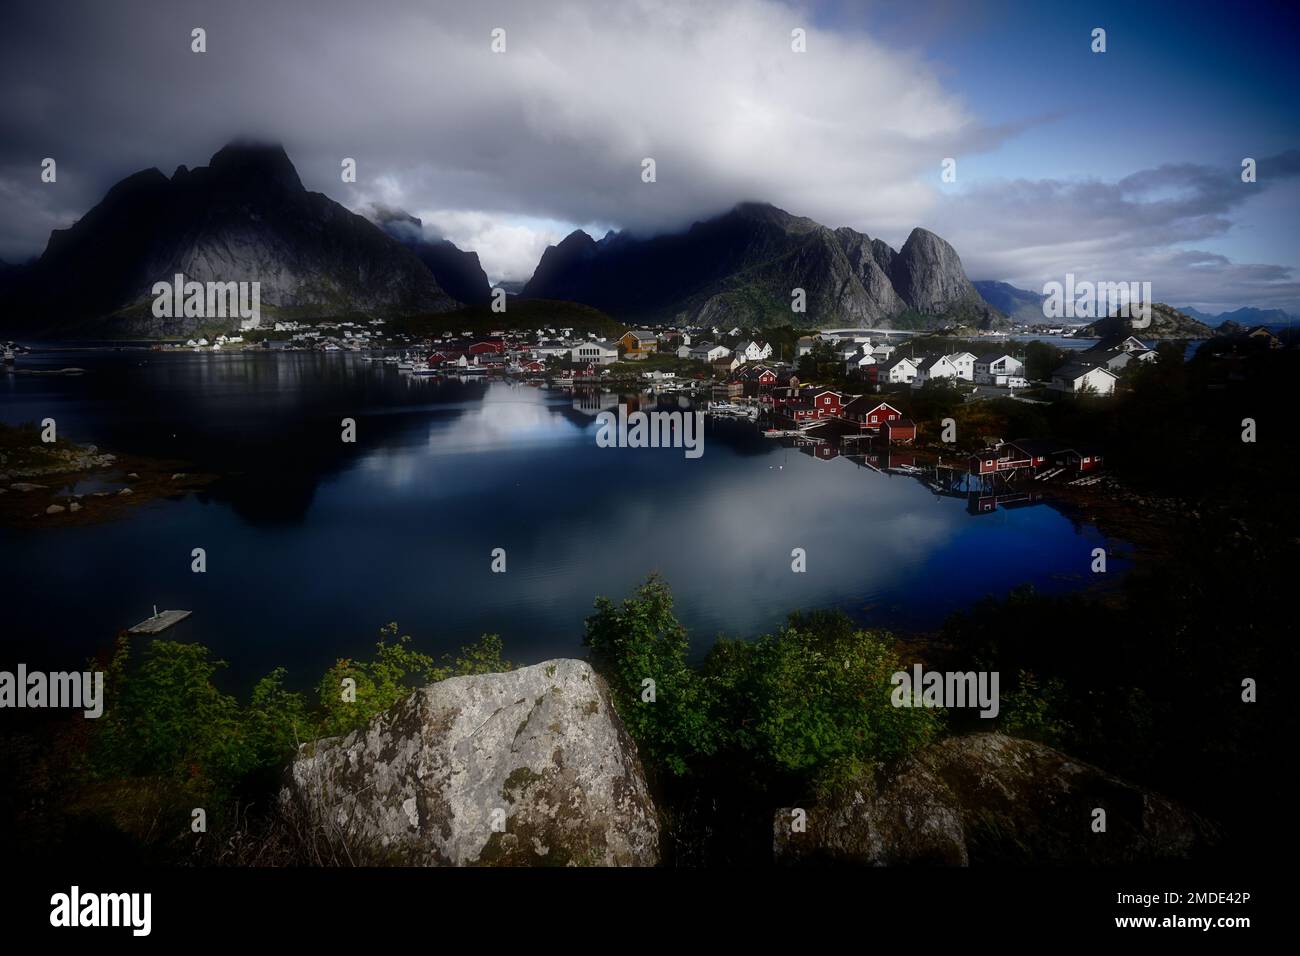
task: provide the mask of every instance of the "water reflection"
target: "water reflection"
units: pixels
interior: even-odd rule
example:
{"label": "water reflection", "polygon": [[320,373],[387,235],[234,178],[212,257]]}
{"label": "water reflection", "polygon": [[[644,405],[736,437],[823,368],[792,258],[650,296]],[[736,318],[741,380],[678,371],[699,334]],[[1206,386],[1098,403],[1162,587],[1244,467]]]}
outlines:
{"label": "water reflection", "polygon": [[[707,420],[703,458],[689,461],[676,450],[597,448],[594,415],[620,403],[679,409],[682,396],[563,391],[483,380],[419,379],[341,355],[164,355],[145,362],[110,354],[77,359],[89,372],[78,380],[35,377],[5,392],[0,412],[8,422],[38,419],[55,408],[64,434],[107,447],[185,458],[225,476],[207,495],[137,509],[127,520],[51,534],[0,532],[0,573],[23,599],[9,603],[13,642],[60,646],[74,659],[142,617],[153,604],[192,609],[194,636],[252,675],[279,664],[313,675],[337,656],[365,652],[379,623],[397,619],[427,647],[446,651],[483,632],[499,632],[518,660],[579,654],[583,620],[596,594],[623,596],[652,570],[667,577],[698,650],[717,634],[750,635],[772,628],[795,607],[838,606],[870,623],[906,629],[933,627],[950,611],[1027,581],[1049,590],[1084,585],[1096,532],[1045,507],[969,512],[967,499],[935,494],[923,478],[901,472],[916,465],[909,452],[885,449],[805,446],[765,438],[750,422]],[[208,549],[209,574],[190,574],[188,552],[198,545]],[[499,546],[508,552],[508,573],[492,574],[489,553]],[[357,444],[339,439],[343,416],[357,420]],[[807,552],[807,573],[791,572],[791,549]]]}

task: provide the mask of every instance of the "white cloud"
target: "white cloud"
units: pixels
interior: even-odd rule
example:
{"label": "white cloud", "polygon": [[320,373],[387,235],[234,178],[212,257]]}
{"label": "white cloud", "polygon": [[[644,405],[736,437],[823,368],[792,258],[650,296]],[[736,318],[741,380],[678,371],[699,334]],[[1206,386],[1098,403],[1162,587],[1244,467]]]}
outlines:
{"label": "white cloud", "polygon": [[[1255,184],[1242,184],[1237,168],[1184,163],[1137,171],[1114,183],[1097,180],[989,180],[976,183],[949,197],[932,212],[929,225],[955,245],[972,278],[995,278],[1039,292],[1046,281],[1063,281],[1067,273],[1095,282],[1150,281],[1154,300],[1226,311],[1245,304],[1294,310],[1300,301],[1300,281],[1291,265],[1236,262],[1206,247],[1230,235],[1243,205],[1267,195],[1293,196],[1300,171],[1300,152],[1292,151],[1260,161],[1270,176]],[[1286,261],[1295,261],[1294,243],[1282,252]]]}
{"label": "white cloud", "polygon": [[450,240],[460,248],[477,252],[482,266],[492,284],[502,281],[526,281],[531,275],[547,246],[558,242],[572,229],[564,224],[544,221],[512,221],[505,217],[470,211],[435,210],[416,212],[430,235]]}
{"label": "white cloud", "polygon": [[[681,226],[747,199],[767,200],[829,223],[904,233],[931,202],[940,159],[991,146],[1005,132],[983,128],[918,55],[890,50],[863,33],[833,33],[814,27],[810,13],[776,0],[700,4],[697,0],[467,4],[404,0],[375,7],[336,0],[202,6],[182,1],[163,9],[92,4],[56,22],[31,9],[29,32],[59,29],[61,63],[48,66],[49,44],[15,45],[8,68],[16,75],[58,76],[42,112],[11,110],[20,127],[0,161],[28,153],[28,140],[81,157],[90,143],[98,167],[115,174],[144,165],[201,164],[228,137],[242,132],[283,140],[305,183],[354,208],[375,198],[407,209],[470,210],[491,215],[652,230]],[[188,29],[201,20],[208,26],[209,53],[188,53]],[[358,161],[357,184],[340,183],[339,160],[346,155]],[[792,53],[790,33],[797,26],[808,30],[807,53]],[[641,182],[641,161],[648,156],[658,161],[658,182]],[[490,30],[507,30],[507,53],[490,52]]]}
{"label": "white cloud", "polygon": [[[577,224],[599,223],[644,232],[678,228],[746,199],[765,200],[832,226],[850,225],[898,245],[914,225],[930,227],[953,242],[974,278],[1002,278],[1034,289],[1066,272],[1126,275],[1135,269],[1182,301],[1300,302],[1287,267],[1179,258],[1189,252],[1208,252],[1248,214],[1213,170],[1187,164],[1143,171],[1116,183],[1047,179],[965,184],[951,194],[938,186],[941,159],[993,151],[1035,121],[989,126],[916,53],[892,49],[860,30],[819,28],[808,9],[778,0],[661,0],[465,3],[395,0],[378,8],[345,0],[236,0],[217,6],[191,0],[159,5],[130,0],[22,6],[0,46],[12,93],[1,106],[0,258],[38,254],[53,227],[67,225],[122,175],[149,166],[198,165],[235,134],[261,135],[284,142],[305,183],[355,210],[374,200],[408,210],[459,246],[477,251],[490,279],[527,279],[545,247]],[[32,157],[60,157],[58,198],[41,193]],[[1297,263],[1296,250],[1259,241],[1255,258]],[[209,53],[189,53],[189,30],[200,21],[208,28]],[[341,183],[338,164],[345,155],[358,161],[358,183]],[[492,54],[489,35],[495,26],[507,30],[507,53]],[[658,182],[641,182],[641,160],[656,159]],[[790,32],[807,29],[807,53],[791,51]]]}

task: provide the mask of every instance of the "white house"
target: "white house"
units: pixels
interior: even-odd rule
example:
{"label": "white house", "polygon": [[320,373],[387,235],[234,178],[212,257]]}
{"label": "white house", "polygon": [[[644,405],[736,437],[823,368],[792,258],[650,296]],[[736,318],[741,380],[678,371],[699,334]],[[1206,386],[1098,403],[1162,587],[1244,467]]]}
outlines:
{"label": "white house", "polygon": [[852,372],[858,370],[877,364],[876,359],[868,346],[862,354],[856,354],[848,359],[845,364],[846,372]]}
{"label": "white house", "polygon": [[618,360],[619,356],[617,343],[601,340],[594,340],[581,343],[571,349],[571,359],[576,363],[588,363],[596,365],[607,365],[612,364]]}
{"label": "white house", "polygon": [[772,348],[769,342],[760,343],[756,340],[751,340],[740,352],[743,356],[744,361],[764,361],[772,355]]}
{"label": "white house", "polygon": [[676,350],[676,356],[680,359],[689,359],[692,349],[689,344],[681,344]]}
{"label": "white house", "polygon": [[731,356],[732,352],[727,347],[706,342],[691,348],[688,354],[689,358],[697,361],[710,362]]}
{"label": "white house", "polygon": [[957,377],[967,381],[974,381],[974,365],[977,357],[972,353],[966,352],[959,352],[947,357],[956,369]]}
{"label": "white house", "polygon": [[920,387],[928,381],[959,377],[957,365],[952,361],[950,356],[944,355],[936,357],[932,356],[916,359],[917,367],[917,372],[911,383],[914,387]]}
{"label": "white house", "polygon": [[1003,353],[990,353],[977,358],[974,368],[974,382],[981,384],[1014,387],[1025,387],[1027,383],[1023,376],[1024,363],[1016,357]]}
{"label": "white house", "polygon": [[562,341],[554,339],[543,339],[529,350],[537,356],[549,358],[556,357],[568,357],[572,351],[572,346]]}
{"label": "white house", "polygon": [[1132,362],[1153,362],[1158,360],[1158,354],[1132,335],[1120,342],[1111,344],[1101,343],[1079,354],[1078,358],[1081,363],[1103,366],[1113,372],[1118,372],[1128,367]]}
{"label": "white house", "polygon": [[879,362],[888,362],[896,351],[896,347],[888,344],[878,344],[872,350],[873,354]]}
{"label": "white house", "polygon": [[918,365],[916,361],[907,357],[903,357],[896,360],[887,366],[887,379],[890,384],[911,384],[918,375]]}
{"label": "white house", "polygon": [[1108,395],[1114,392],[1117,376],[1104,366],[1091,366],[1075,362],[1062,366],[1053,372],[1049,389],[1065,394],[1077,394],[1086,389],[1098,395]]}
{"label": "white house", "polygon": [[797,340],[796,349],[796,357],[801,357],[811,352],[819,337],[809,336],[802,336]]}

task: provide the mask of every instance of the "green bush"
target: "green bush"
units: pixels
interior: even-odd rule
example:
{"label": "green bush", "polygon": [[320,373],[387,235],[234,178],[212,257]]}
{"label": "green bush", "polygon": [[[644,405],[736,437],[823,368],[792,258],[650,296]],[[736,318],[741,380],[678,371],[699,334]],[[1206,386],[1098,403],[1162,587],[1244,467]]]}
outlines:
{"label": "green bush", "polygon": [[1016,686],[1001,698],[1001,729],[1011,735],[1027,738],[1058,747],[1067,740],[1073,728],[1060,714],[1068,705],[1064,683],[1060,679],[1052,678],[1042,682],[1032,673],[1021,670],[1018,674]]}
{"label": "green bush", "polygon": [[238,701],[216,689],[211,679],[226,664],[209,659],[209,650],[199,645],[157,640],[148,645],[138,669],[128,675],[129,644],[125,634],[118,639],[110,666],[105,676],[106,710],[100,725],[92,765],[101,776],[160,776],[206,789],[227,787],[249,764],[249,754],[243,749],[244,729]]}
{"label": "green bush", "polygon": [[792,777],[820,789],[856,778],[875,766],[899,758],[930,740],[942,724],[940,710],[893,707],[891,675],[902,668],[887,639],[857,628],[842,612],[792,613],[785,628],[752,642],[722,641],[706,656],[701,669],[703,680],[714,690],[715,720],[732,730],[730,744],[746,755],[758,779]]}
{"label": "green bush", "polygon": [[[595,600],[596,613],[586,620],[584,643],[590,650],[593,665],[607,678],[617,711],[646,758],[676,774],[685,774],[691,757],[713,752],[717,744],[718,728],[710,722],[710,708],[696,674],[686,665],[689,644],[685,630],[672,613],[673,602],[669,587],[653,574],[634,596],[617,605],[603,596]],[[649,701],[650,687],[644,682],[653,681],[653,702]]]}
{"label": "green bush", "polygon": [[[431,656],[412,649],[408,635],[398,636],[398,624],[391,622],[381,628],[374,660],[339,659],[322,677],[317,686],[317,693],[320,717],[316,736],[333,736],[363,727],[372,718],[408,695],[415,686],[431,684],[455,676],[510,670],[511,664],[502,658],[502,645],[498,635],[485,635],[475,644],[462,648],[459,657],[444,656],[441,665]],[[350,678],[355,681],[355,700],[345,700],[343,681]]]}
{"label": "green bush", "polygon": [[[356,729],[419,686],[455,676],[511,669],[498,636],[488,634],[438,665],[432,657],[409,648],[410,636],[398,636],[396,623],[382,627],[373,660],[339,659],[317,683],[318,707],[311,709],[303,695],[284,688],[285,668],[277,668],[254,684],[247,706],[218,689],[214,681],[225,662],[211,659],[207,647],[157,639],[145,646],[137,666],[131,667],[129,639],[120,635],[105,676],[106,714],[95,724],[89,757],[89,771],[100,781],[149,778],[177,785],[197,796],[214,796],[219,804],[251,780],[264,782],[278,774],[299,743]],[[344,677],[356,680],[355,702],[345,702],[341,692]]]}
{"label": "green bush", "polygon": [[[843,613],[794,614],[780,632],[751,641],[719,640],[697,668],[687,665],[688,635],[673,615],[670,588],[655,575],[619,606],[605,598],[596,599],[596,613],[587,620],[586,642],[594,665],[609,681],[617,709],[647,763],[676,776],[719,771],[742,775],[761,787],[783,778],[820,786],[827,780],[855,776],[878,764],[898,757],[931,739],[943,719],[935,710],[893,707],[890,676],[901,667],[886,639],[856,628]],[[655,698],[652,703],[643,696],[645,679],[654,680]]]}

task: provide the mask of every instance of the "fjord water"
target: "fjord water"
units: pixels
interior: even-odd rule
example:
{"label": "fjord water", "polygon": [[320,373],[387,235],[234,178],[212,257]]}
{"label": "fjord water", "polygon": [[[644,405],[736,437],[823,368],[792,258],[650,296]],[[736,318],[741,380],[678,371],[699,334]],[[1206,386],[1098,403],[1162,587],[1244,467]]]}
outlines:
{"label": "fjord water", "polygon": [[[11,425],[54,417],[62,437],[120,452],[185,461],[187,469],[222,476],[202,492],[138,505],[121,519],[79,527],[0,528],[0,579],[4,595],[3,658],[50,666],[74,666],[157,607],[193,610],[182,636],[208,644],[243,681],[284,664],[293,683],[310,683],[334,658],[369,654],[379,625],[396,620],[421,648],[441,654],[489,631],[502,635],[509,658],[522,663],[581,652],[582,622],[597,594],[622,598],[653,570],[666,577],[697,652],[719,635],[753,636],[775,628],[792,608],[839,607],[867,623],[903,630],[932,629],[951,611],[1026,582],[1050,591],[1089,586],[1092,548],[1113,543],[1045,505],[972,516],[962,500],[937,497],[919,480],[876,473],[845,457],[822,461],[761,436],[751,423],[708,421],[702,458],[689,461],[681,449],[597,448],[595,413],[618,400],[509,383],[415,378],[353,355],[332,353],[208,354],[97,351],[24,355],[26,367],[87,369],[78,377],[0,375],[0,419]],[[358,441],[342,443],[340,420],[356,419]],[[791,572],[791,549],[807,552],[807,573]],[[191,551],[206,549],[207,573],[191,572]],[[490,570],[495,547],[506,550],[506,574]]]}

